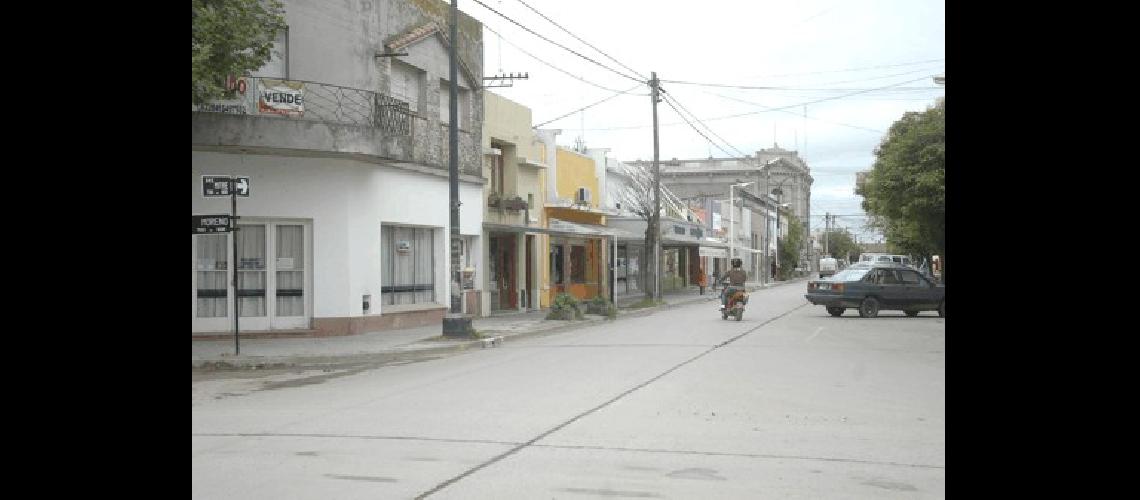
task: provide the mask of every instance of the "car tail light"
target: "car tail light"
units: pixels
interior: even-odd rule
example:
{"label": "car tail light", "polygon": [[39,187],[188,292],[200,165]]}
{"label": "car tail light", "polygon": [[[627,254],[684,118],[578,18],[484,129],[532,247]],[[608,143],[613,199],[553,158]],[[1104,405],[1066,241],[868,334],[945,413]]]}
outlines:
{"label": "car tail light", "polygon": [[808,282],[807,287],[808,290],[810,291],[816,288],[817,286],[818,285],[814,282]]}
{"label": "car tail light", "polygon": [[831,289],[836,292],[843,292],[845,286],[841,283],[834,283],[836,284],[832,284]]}

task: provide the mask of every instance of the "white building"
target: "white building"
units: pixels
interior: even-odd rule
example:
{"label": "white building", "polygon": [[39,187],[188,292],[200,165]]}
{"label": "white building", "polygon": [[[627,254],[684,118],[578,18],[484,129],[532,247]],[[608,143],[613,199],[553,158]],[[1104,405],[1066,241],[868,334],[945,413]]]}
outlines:
{"label": "white building", "polygon": [[[213,106],[192,112],[192,209],[194,214],[229,214],[230,199],[203,197],[202,175],[238,175],[250,177],[250,197],[238,199],[237,256],[229,234],[192,236],[192,332],[228,332],[233,326],[233,294],[239,301],[241,331],[291,331],[322,335],[338,335],[441,322],[449,301],[448,66],[447,3],[435,0],[436,9],[421,8],[422,2],[379,0],[370,9],[354,4],[284,0],[288,30],[279,37],[275,59],[260,71],[241,80],[245,93],[223,107]],[[481,121],[482,30],[477,20],[460,13],[460,189],[464,268],[480,264],[482,222]],[[236,261],[237,290],[228,278]],[[407,52],[396,58],[379,54]]]}

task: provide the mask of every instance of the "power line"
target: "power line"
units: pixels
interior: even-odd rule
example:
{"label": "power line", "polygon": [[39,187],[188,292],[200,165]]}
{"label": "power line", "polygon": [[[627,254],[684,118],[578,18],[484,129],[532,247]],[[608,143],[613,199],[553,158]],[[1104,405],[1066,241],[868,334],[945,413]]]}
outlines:
{"label": "power line", "polygon": [[[765,113],[771,111],[776,111],[814,104],[839,99],[870,92],[887,89],[898,85],[902,85],[929,78],[929,75],[924,77],[897,83],[887,86],[870,89],[865,89],[842,95],[829,97],[812,101],[783,106],[755,112],[740,113],[736,114],[704,119],[705,122],[729,119]],[[583,129],[595,131],[636,129],[646,128],[648,126],[642,125],[637,126],[624,126]],[[668,126],[681,125],[684,123],[671,123],[667,124],[661,124],[658,126]]]}
{"label": "power line", "polygon": [[[749,90],[801,91],[822,91],[824,92],[837,91],[845,92],[850,91],[858,91],[879,90],[878,88],[874,89],[854,89],[832,88],[814,88],[783,86],[759,86],[739,85],[696,82],[673,80],[661,80],[662,82],[689,85],[742,89]],[[893,89],[893,91],[914,91],[945,90],[941,87],[904,87]],[[908,83],[925,79],[929,77],[924,77],[907,82]]]}
{"label": "power line", "polygon": [[[706,135],[694,126],[673,104],[671,100],[667,95],[663,100],[691,127],[711,144],[725,153],[726,155],[733,156],[733,154],[723,148],[718,144],[713,141]],[[733,147],[730,144],[729,147]]]}
{"label": "power line", "polygon": [[801,114],[785,109],[777,109],[761,104],[732,97],[719,94],[713,92],[703,91],[704,93],[726,99],[757,106],[770,110],[773,110],[804,117],[810,119],[834,124],[862,130],[881,134],[886,132],[881,130],[873,129],[845,123],[841,122],[835,122]]}
{"label": "power line", "polygon": [[811,72],[791,73],[780,74],[761,76],[762,77],[773,77],[797,76],[819,74],[836,73],[862,71],[873,69],[889,68],[894,67],[909,66],[928,63],[945,61],[945,58],[935,59],[902,63],[862,67],[834,70],[824,70]]}
{"label": "power line", "polygon": [[535,9],[528,4],[521,0],[517,1],[541,17],[584,44],[605,56],[644,80],[649,80],[635,70],[617,60],[611,56],[589,43],[579,37],[545,15]]}
{"label": "power line", "polygon": [[[557,67],[547,62],[541,58],[532,54],[524,49],[507,40],[500,34],[488,26],[484,25],[485,29],[499,36],[500,40],[505,42],[536,61],[575,79],[595,87],[611,92],[628,93],[628,92],[613,89],[594,83],[570,72]],[[631,94],[641,96],[648,96],[648,94]]]}
{"label": "power line", "polygon": [[479,0],[472,0],[476,3],[530,33],[579,57],[626,78],[639,82],[640,84],[644,84],[643,81],[616,70],[593,59],[583,55],[536,32],[490,7]]}
{"label": "power line", "polygon": [[[629,93],[629,91],[620,91],[601,100],[570,112],[553,119],[532,126],[532,128],[536,128],[566,117],[605,102],[621,95]],[[630,91],[640,86],[641,82],[636,86],[631,88]]]}
{"label": "power line", "polygon": [[[693,113],[675,98],[671,93],[663,97],[672,108],[673,104],[674,104],[689,115],[693,120],[700,124],[711,134],[719,139],[730,148],[736,151],[739,157],[745,157],[748,155],[734,146],[728,141],[718,134],[705,124]],[[677,107],[673,109],[677,112]],[[692,122],[688,124],[692,127]],[[681,114],[679,110],[677,114]],[[729,156],[733,156],[731,153]]]}

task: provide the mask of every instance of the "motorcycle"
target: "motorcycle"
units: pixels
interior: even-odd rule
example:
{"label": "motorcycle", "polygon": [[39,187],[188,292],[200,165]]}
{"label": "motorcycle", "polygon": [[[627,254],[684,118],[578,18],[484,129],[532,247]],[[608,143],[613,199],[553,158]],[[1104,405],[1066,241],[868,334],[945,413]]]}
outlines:
{"label": "motorcycle", "polygon": [[731,293],[727,301],[727,306],[722,306],[721,310],[722,320],[727,320],[730,316],[734,316],[737,321],[741,321],[744,310],[748,300],[748,295],[742,287],[725,293]]}

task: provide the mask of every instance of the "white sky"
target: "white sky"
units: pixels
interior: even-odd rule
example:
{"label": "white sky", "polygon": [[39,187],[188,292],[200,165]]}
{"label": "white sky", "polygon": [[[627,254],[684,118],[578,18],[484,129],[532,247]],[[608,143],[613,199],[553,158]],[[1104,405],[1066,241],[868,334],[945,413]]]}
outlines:
{"label": "white sky", "polygon": [[[754,90],[662,83],[663,90],[721,137],[705,133],[730,153],[719,150],[682,121],[666,102],[658,104],[661,159],[740,156],[777,143],[783,148],[798,150],[813,171],[812,228],[823,226],[823,213],[862,214],[860,197],[854,194],[855,172],[871,168],[874,150],[890,125],[907,111],[921,111],[945,93],[930,77],[945,73],[945,6],[943,0],[809,0],[805,1],[739,0],[671,1],[658,0],[521,0],[555,22],[640,74],[639,80],[656,70],[659,79],[747,86],[780,86],[791,90]],[[532,108],[535,125],[616,94],[574,79],[533,59],[516,46],[559,68],[602,87],[632,92],[543,126],[563,129],[558,143],[569,146],[581,135],[589,148],[611,148],[611,156],[621,160],[652,159],[652,118],[647,86],[584,60],[521,29],[471,0],[459,0],[459,8],[485,24],[484,39],[484,74],[529,72],[530,79],[516,81],[514,86],[489,90]],[[479,0],[517,22],[616,71],[632,73],[614,61],[578,41],[516,0]],[[875,90],[805,106],[795,106],[785,111],[764,111],[766,107],[791,106],[892,85],[901,89]],[[842,217],[838,223],[866,236],[859,217]],[[713,118],[759,111],[765,112],[728,119]]]}

